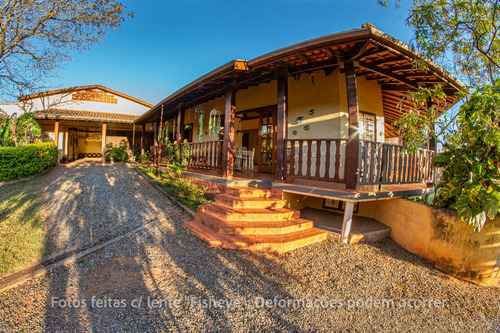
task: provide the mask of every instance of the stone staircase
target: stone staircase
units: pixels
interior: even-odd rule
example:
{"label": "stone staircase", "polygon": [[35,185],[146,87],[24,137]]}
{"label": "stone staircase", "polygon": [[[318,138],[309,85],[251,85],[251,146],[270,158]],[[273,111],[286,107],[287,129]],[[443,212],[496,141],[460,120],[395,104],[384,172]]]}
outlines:
{"label": "stone staircase", "polygon": [[186,222],[185,226],[196,235],[212,246],[233,249],[265,250],[282,253],[317,242],[327,239],[327,232],[313,228],[313,221],[301,219],[299,211],[285,208],[286,201],[273,197],[271,189],[243,186],[245,187],[226,187],[226,193],[216,195],[215,202],[198,207],[198,213],[194,216],[194,220]]}

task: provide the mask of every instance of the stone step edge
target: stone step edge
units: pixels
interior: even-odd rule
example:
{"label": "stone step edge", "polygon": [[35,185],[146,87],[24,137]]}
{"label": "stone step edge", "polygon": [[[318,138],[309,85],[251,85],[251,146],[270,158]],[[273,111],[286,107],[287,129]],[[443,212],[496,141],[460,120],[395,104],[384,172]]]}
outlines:
{"label": "stone step edge", "polygon": [[225,193],[226,194],[228,194],[236,196],[242,198],[273,198],[272,193],[272,189],[254,188],[243,187],[239,188],[231,187],[227,187]]}
{"label": "stone step edge", "polygon": [[[278,221],[228,221],[207,213],[203,212],[201,213],[197,213],[194,218],[200,223],[221,234],[238,235],[263,235],[263,233],[257,232],[254,230],[269,231],[268,235],[284,235],[298,231],[306,230],[312,228],[313,228],[313,221],[301,218]],[[234,232],[225,232],[224,229],[234,229]],[[287,222],[292,224],[286,225],[280,225],[281,223],[285,223]],[[240,232],[246,228],[249,232]],[[207,223],[203,223],[204,220]]]}
{"label": "stone step edge", "polygon": [[282,208],[234,208],[226,206],[220,204],[215,202],[210,203],[199,206],[198,212],[202,212],[207,210],[207,208],[213,210],[219,211],[221,213],[226,214],[230,214],[261,215],[284,214],[289,213],[293,213],[295,219],[300,217],[300,211],[284,207]]}
{"label": "stone step edge", "polygon": [[[286,204],[286,201],[281,199],[275,198],[242,198],[226,194],[220,194],[215,197],[215,203],[219,204],[219,205],[234,209],[242,208],[245,209],[264,209],[271,208],[269,209],[278,208],[285,208]],[[262,206],[260,207],[251,207],[253,206]]]}
{"label": "stone step edge", "polygon": [[[313,228],[304,231],[300,231],[287,235],[259,236],[244,236],[234,237],[227,235],[218,234],[209,228],[193,220],[185,223],[184,226],[212,247],[220,247],[230,249],[264,250],[283,253],[318,242],[322,241],[327,239],[327,232]],[[278,242],[272,240],[280,240]]]}

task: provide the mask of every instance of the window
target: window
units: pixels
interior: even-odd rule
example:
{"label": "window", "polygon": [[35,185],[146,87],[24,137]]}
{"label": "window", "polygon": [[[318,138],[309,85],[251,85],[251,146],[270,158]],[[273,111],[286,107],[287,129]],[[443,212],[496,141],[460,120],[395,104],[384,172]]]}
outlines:
{"label": "window", "polygon": [[363,140],[372,141],[376,141],[376,117],[375,115],[370,113],[360,112],[359,115],[360,116],[359,123],[359,129],[360,139]]}

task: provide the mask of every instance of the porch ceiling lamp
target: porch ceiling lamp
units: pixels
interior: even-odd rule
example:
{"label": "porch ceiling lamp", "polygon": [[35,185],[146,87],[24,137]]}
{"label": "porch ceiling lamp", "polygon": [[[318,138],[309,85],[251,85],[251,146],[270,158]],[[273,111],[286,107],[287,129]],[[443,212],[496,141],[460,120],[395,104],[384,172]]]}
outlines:
{"label": "porch ceiling lamp", "polygon": [[238,124],[238,130],[236,132],[237,135],[242,135],[243,133],[241,130],[241,120]]}

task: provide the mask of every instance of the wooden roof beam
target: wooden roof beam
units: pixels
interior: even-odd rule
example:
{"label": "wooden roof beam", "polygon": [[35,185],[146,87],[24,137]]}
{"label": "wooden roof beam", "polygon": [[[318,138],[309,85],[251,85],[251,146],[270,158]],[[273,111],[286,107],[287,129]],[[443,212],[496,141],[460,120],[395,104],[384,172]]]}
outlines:
{"label": "wooden roof beam", "polygon": [[[409,87],[399,85],[395,84],[381,84],[381,89],[384,91],[406,92],[412,90],[416,90],[416,88],[409,89]],[[443,91],[448,95],[452,95],[456,94],[456,90],[452,88],[449,88],[443,87]]]}
{"label": "wooden roof beam", "polygon": [[390,70],[383,69],[376,66],[374,66],[365,62],[359,61],[359,66],[376,73],[379,73],[385,76],[393,79],[414,89],[418,89],[418,85],[417,85],[404,77],[399,75],[395,74]]}

